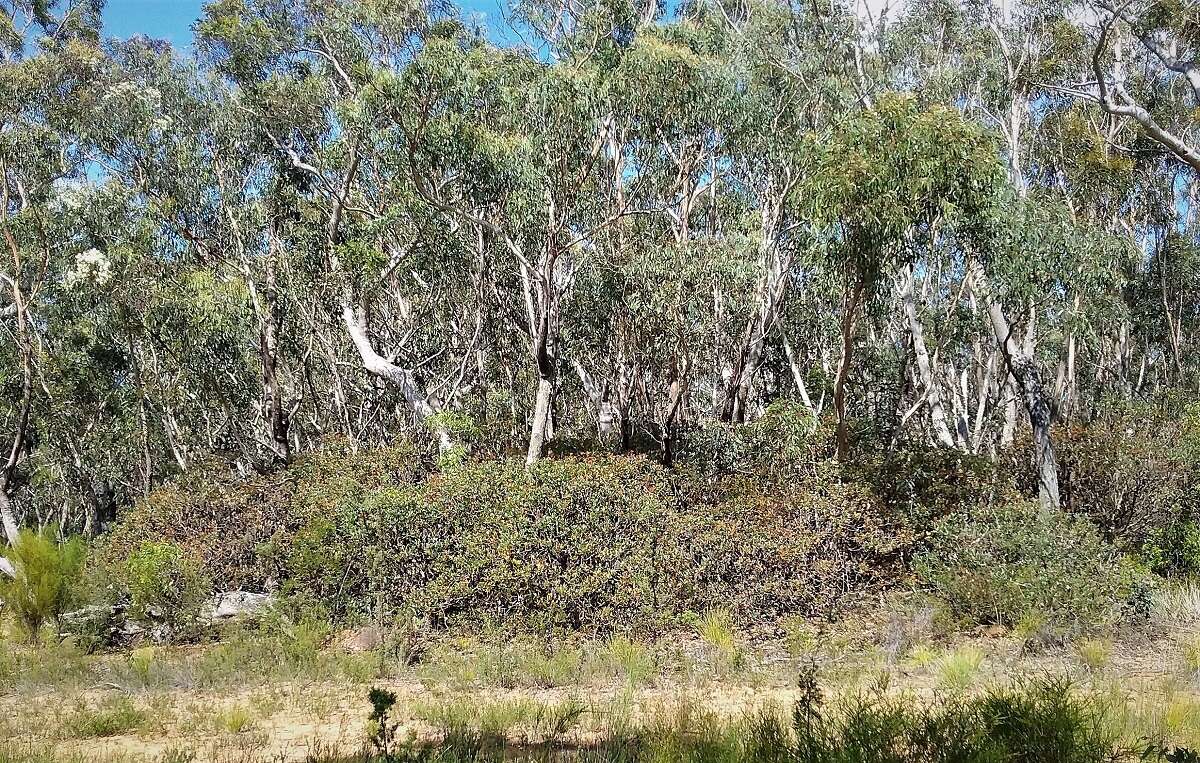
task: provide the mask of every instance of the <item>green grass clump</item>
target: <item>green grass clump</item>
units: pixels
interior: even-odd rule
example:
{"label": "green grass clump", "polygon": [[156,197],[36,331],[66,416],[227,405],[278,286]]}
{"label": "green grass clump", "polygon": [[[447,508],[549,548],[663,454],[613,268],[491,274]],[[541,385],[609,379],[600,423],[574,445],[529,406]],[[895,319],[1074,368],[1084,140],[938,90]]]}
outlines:
{"label": "green grass clump", "polygon": [[1083,639],[1075,646],[1081,663],[1085,669],[1092,673],[1097,673],[1106,668],[1111,657],[1112,646],[1108,641],[1100,639]]}
{"label": "green grass clump", "polygon": [[964,646],[942,656],[936,663],[936,670],[939,687],[950,691],[961,692],[972,687],[977,679],[984,660],[984,653],[974,646]]}
{"label": "green grass clump", "polygon": [[107,699],[95,707],[80,703],[67,715],[63,727],[64,736],[71,738],[84,739],[116,736],[140,730],[146,727],[150,722],[150,716],[145,710],[135,705],[128,697],[121,696]]}
{"label": "green grass clump", "polygon": [[745,663],[745,655],[739,645],[731,613],[726,610],[710,610],[700,617],[696,625],[697,634],[709,649],[715,671],[720,675],[727,675],[743,667]]}
{"label": "green grass clump", "polygon": [[224,710],[216,714],[215,725],[218,731],[233,735],[245,733],[253,729],[255,725],[254,713],[248,708],[241,706],[235,706]]}
{"label": "green grass clump", "polygon": [[614,636],[605,643],[599,653],[599,660],[606,672],[624,680],[629,686],[638,686],[649,682],[657,671],[658,667],[654,653],[647,645],[624,636]]}

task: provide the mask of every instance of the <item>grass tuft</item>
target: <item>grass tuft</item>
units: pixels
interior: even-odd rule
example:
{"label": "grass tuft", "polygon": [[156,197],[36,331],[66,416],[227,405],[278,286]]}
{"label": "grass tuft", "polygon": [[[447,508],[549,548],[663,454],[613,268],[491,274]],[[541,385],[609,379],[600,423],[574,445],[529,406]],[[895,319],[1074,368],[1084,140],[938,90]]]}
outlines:
{"label": "grass tuft", "polygon": [[936,663],[937,678],[939,687],[952,692],[962,692],[972,687],[976,682],[984,660],[984,653],[976,647],[967,645],[959,648],[942,656]]}

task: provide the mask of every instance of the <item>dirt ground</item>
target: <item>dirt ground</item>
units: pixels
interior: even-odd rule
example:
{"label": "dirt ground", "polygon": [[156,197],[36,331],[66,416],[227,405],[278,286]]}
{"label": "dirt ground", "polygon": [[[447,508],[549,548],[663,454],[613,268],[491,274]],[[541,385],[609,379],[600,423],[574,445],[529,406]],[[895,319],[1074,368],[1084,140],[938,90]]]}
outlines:
{"label": "dirt ground", "polygon": [[[788,709],[800,695],[799,678],[815,662],[822,687],[830,694],[872,690],[931,697],[941,691],[978,689],[1029,678],[1065,676],[1082,689],[1117,696],[1142,723],[1175,723],[1182,735],[1200,734],[1200,684],[1187,669],[1179,639],[1169,634],[1144,635],[1105,645],[1105,664],[1088,666],[1076,647],[1056,647],[1035,654],[1006,634],[978,634],[921,658],[844,654],[808,660],[789,656],[778,643],[764,643],[748,649],[739,668],[706,673],[702,670],[682,676],[659,672],[636,686],[616,680],[541,688],[505,688],[484,685],[466,686],[403,675],[369,682],[305,681],[248,685],[230,691],[199,693],[182,687],[128,692],[112,686],[85,686],[69,694],[57,688],[38,693],[0,694],[0,715],[24,719],[10,743],[94,761],[289,762],[361,749],[367,740],[368,687],[379,686],[397,694],[394,717],[400,724],[400,738],[437,739],[450,716],[486,725],[489,711],[508,737],[537,738],[540,708],[577,707],[568,735],[583,742],[620,722],[643,724],[673,712],[733,720],[767,708]],[[72,706],[99,706],[124,695],[152,719],[136,731],[71,740],[54,731]],[[967,664],[965,678],[954,673],[954,659]]]}

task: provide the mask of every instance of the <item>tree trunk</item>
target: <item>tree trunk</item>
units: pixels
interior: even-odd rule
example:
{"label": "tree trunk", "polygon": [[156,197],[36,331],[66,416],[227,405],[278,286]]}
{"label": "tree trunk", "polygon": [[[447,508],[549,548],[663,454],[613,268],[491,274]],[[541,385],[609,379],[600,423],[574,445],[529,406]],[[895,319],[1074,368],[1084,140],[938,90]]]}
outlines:
{"label": "tree trunk", "polygon": [[530,467],[544,455],[546,443],[548,439],[552,406],[553,402],[554,384],[552,378],[540,377],[537,387],[533,417],[526,458],[526,466]]}
{"label": "tree trunk", "polygon": [[837,421],[836,434],[836,454],[839,462],[846,462],[850,456],[850,447],[848,425],[846,410],[846,386],[853,358],[854,338],[857,314],[864,287],[862,279],[856,272],[853,276],[853,285],[848,288],[845,296],[841,330],[842,342],[842,352],[834,384],[834,408]]}
{"label": "tree trunk", "polygon": [[809,394],[802,370],[788,338],[784,336],[783,345],[793,379],[802,401],[812,414],[815,420],[819,415],[819,410],[813,403]]}
{"label": "tree trunk", "polygon": [[275,274],[275,242],[272,234],[272,251],[266,262],[265,304],[260,307],[259,336],[259,349],[262,380],[263,408],[269,446],[274,462],[284,464],[290,460],[291,450],[289,435],[290,418],[285,409],[278,371],[279,354],[278,335],[283,318],[282,302],[279,297]]}
{"label": "tree trunk", "polygon": [[[352,341],[358,351],[363,366],[366,370],[393,385],[399,390],[415,416],[422,425],[426,424],[436,411],[425,393],[415,379],[412,372],[395,364],[379,355],[374,349],[367,333],[365,311],[346,305],[343,309],[343,319]],[[433,430],[441,452],[445,453],[454,447],[454,441],[449,431],[441,426],[435,426]]]}
{"label": "tree trunk", "polygon": [[1037,476],[1039,501],[1043,514],[1058,510],[1061,506],[1056,457],[1051,437],[1052,409],[1031,351],[1020,346],[1013,337],[1011,328],[998,301],[993,297],[979,268],[975,268],[973,279],[982,292],[988,317],[1010,373],[1020,388],[1030,420],[1034,443],[1034,468]]}
{"label": "tree trunk", "polygon": [[18,539],[19,528],[14,513],[11,499],[8,493],[7,479],[0,479],[0,524],[3,530],[5,539],[8,545],[14,545]]}
{"label": "tree trunk", "polygon": [[942,446],[955,449],[956,443],[949,429],[941,397],[939,386],[934,378],[923,331],[923,326],[917,313],[913,293],[915,275],[910,272],[907,278],[901,296],[902,302],[913,344],[920,378],[925,390],[925,400],[928,406],[935,437]]}
{"label": "tree trunk", "polygon": [[669,391],[668,408],[663,420],[662,435],[662,459],[665,466],[671,466],[673,462],[675,432],[685,390],[685,384],[684,375],[680,375],[672,381]]}

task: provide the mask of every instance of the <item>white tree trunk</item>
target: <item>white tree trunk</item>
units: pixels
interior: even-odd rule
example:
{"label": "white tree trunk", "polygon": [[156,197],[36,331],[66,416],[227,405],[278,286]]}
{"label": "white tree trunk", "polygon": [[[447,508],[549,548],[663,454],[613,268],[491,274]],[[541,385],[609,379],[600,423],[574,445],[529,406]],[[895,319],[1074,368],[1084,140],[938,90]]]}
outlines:
{"label": "white tree trunk", "polygon": [[901,296],[903,306],[914,347],[920,379],[925,389],[925,399],[928,406],[935,437],[942,446],[949,448],[956,448],[956,442],[949,429],[938,383],[933,375],[930,359],[924,337],[923,326],[917,313],[913,293],[915,277],[911,272],[906,279]]}
{"label": "white tree trunk", "polygon": [[19,530],[13,510],[11,500],[8,495],[6,486],[0,484],[0,524],[3,530],[5,539],[8,545],[14,545],[17,541]]}
{"label": "white tree trunk", "polygon": [[[351,339],[358,352],[364,368],[369,372],[381,378],[398,389],[420,423],[425,424],[436,411],[424,391],[416,381],[411,371],[401,367],[381,356],[374,350],[367,333],[365,318],[362,310],[346,305],[343,309],[343,319]],[[455,445],[452,436],[445,428],[440,426],[433,429],[438,442],[440,452],[446,452]]]}
{"label": "white tree trunk", "polygon": [[540,378],[538,384],[533,417],[526,459],[526,467],[531,466],[544,455],[546,442],[548,438],[550,422],[550,413],[553,396],[553,381],[546,378]]}

